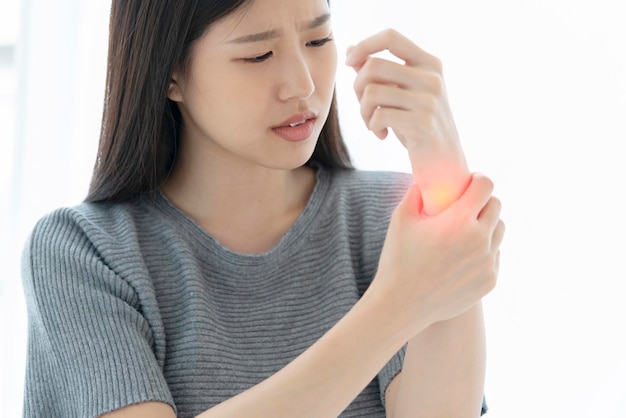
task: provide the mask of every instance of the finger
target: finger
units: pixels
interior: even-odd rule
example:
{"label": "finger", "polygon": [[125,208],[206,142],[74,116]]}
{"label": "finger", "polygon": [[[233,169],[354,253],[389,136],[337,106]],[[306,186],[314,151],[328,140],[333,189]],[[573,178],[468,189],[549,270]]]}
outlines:
{"label": "finger", "polygon": [[502,220],[498,220],[498,222],[494,231],[492,235],[491,243],[491,247],[494,248],[499,248],[503,240],[505,234],[505,230],[506,228],[504,223]]}
{"label": "finger", "polygon": [[366,125],[369,130],[376,132],[388,128],[393,129],[396,136],[408,150],[410,145],[407,141],[411,140],[411,144],[417,146],[423,150],[429,150],[434,153],[440,146],[434,139],[433,135],[437,135],[441,128],[438,124],[437,120],[433,120],[432,113],[429,113],[429,107],[421,103],[417,103],[415,109],[404,109],[379,106],[373,109],[371,117],[366,121]]}
{"label": "finger", "polygon": [[374,130],[373,133],[381,140],[385,140],[388,135],[388,129],[386,128],[379,130]]}
{"label": "finger", "polygon": [[441,69],[441,62],[435,57],[420,48],[410,40],[393,29],[387,29],[363,40],[353,47],[349,49],[349,54],[346,60],[346,64],[352,67],[360,68],[368,57],[373,54],[387,50],[410,66],[415,66],[422,65],[436,69]]}
{"label": "finger", "polygon": [[493,182],[487,177],[481,174],[476,173],[473,176],[466,190],[460,198],[449,207],[453,209],[465,211],[472,217],[477,218],[479,214],[490,198],[494,188]]}
{"label": "finger", "polygon": [[478,220],[481,221],[491,222],[495,224],[496,220],[499,218],[501,210],[502,205],[499,199],[493,196],[491,196],[486,204],[481,210],[477,217]]}
{"label": "finger", "polygon": [[406,110],[381,107],[377,107],[373,112],[367,124],[368,129],[376,133],[388,128],[392,128],[401,142],[406,148],[405,137],[408,135],[409,129],[415,125],[415,120],[416,118],[414,113]]}
{"label": "finger", "polygon": [[495,257],[494,270],[496,274],[496,277],[499,273],[500,259],[500,250],[498,250]]}
{"label": "finger", "polygon": [[403,89],[415,90],[422,89],[437,91],[442,91],[443,78],[440,75],[429,70],[425,70],[420,68],[413,68],[383,59],[377,58],[369,58],[361,68],[357,72],[357,76],[354,83],[354,89],[359,99],[367,85],[372,84],[382,84],[393,85]]}
{"label": "finger", "polygon": [[490,251],[496,251],[496,255],[494,267],[496,272],[498,271],[498,266],[499,248],[504,236],[505,230],[505,223],[499,218],[501,210],[501,201],[495,197],[491,196],[486,204],[478,215],[478,221],[487,225],[485,226],[491,230],[491,235],[489,243],[489,247]]}
{"label": "finger", "polygon": [[360,102],[360,113],[367,126],[375,110],[382,107],[387,108],[403,110],[410,110],[418,106],[415,95],[403,90],[398,89],[392,86],[377,84],[369,84],[366,88]]}

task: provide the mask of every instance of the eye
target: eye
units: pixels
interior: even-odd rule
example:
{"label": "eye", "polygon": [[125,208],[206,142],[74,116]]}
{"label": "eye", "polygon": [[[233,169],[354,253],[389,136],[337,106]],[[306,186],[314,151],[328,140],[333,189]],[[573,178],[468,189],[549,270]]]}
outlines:
{"label": "eye", "polygon": [[331,37],[327,37],[321,39],[308,42],[307,42],[306,46],[315,47],[320,47],[325,45],[333,40]]}
{"label": "eye", "polygon": [[248,63],[260,63],[265,61],[271,57],[272,57],[274,52],[270,51],[262,55],[251,58],[245,58],[241,60]]}

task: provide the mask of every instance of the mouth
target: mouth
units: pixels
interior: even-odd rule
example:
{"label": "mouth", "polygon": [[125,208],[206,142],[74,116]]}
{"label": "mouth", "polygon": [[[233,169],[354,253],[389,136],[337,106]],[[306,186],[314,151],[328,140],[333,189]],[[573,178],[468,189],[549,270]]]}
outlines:
{"label": "mouth", "polygon": [[273,132],[280,137],[291,142],[301,142],[311,137],[314,131],[317,119],[317,113],[311,111],[295,115],[272,128]]}
{"label": "mouth", "polygon": [[306,111],[308,112],[301,113],[294,115],[286,120],[275,126],[274,125],[274,129],[284,127],[289,127],[293,128],[304,124],[311,120],[314,120],[318,117],[317,112],[311,111]]}

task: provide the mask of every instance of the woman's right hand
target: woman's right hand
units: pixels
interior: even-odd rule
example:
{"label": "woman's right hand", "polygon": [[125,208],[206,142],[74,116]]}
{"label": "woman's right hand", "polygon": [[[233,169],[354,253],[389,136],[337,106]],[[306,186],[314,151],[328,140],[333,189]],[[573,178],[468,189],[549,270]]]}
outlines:
{"label": "woman's right hand", "polygon": [[435,216],[422,215],[421,198],[418,187],[413,185],[393,213],[381,255],[376,276],[368,292],[377,292],[391,316],[408,340],[432,323],[451,319],[465,312],[495,287],[498,271],[499,247],[504,235],[504,223],[499,219],[501,206],[499,199],[492,197],[493,183],[486,176],[475,174],[463,195],[447,209]]}

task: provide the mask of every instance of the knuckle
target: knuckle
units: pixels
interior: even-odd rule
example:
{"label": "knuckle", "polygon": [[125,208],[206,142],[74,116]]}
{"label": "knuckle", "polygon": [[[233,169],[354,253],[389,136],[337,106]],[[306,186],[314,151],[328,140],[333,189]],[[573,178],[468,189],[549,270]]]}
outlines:
{"label": "knuckle", "polygon": [[363,103],[361,107],[360,111],[362,118],[366,123],[367,124],[369,124],[376,111],[376,107],[372,105],[365,103]]}
{"label": "knuckle", "polygon": [[366,85],[363,89],[363,97],[367,96],[370,100],[376,97],[379,91],[379,85],[370,83]]}
{"label": "knuckle", "polygon": [[380,68],[385,62],[385,60],[377,57],[369,57],[366,61],[363,66],[363,69],[367,69],[365,70],[376,73]]}
{"label": "knuckle", "polygon": [[444,89],[444,85],[443,78],[439,74],[435,73],[431,73],[424,77],[425,84],[427,85],[429,91],[433,93],[436,96],[442,96]]}
{"label": "knuckle", "polygon": [[359,71],[359,75],[364,78],[370,81],[370,82],[385,77],[385,73],[386,69],[385,64],[386,64],[386,60],[377,57],[373,57],[369,56],[366,60]]}
{"label": "knuckle", "polygon": [[374,62],[375,61],[372,57],[368,57],[363,64],[359,72],[363,74],[365,74],[371,71],[372,71],[372,67],[375,65]]}
{"label": "knuckle", "polygon": [[494,290],[497,284],[497,280],[498,276],[496,267],[495,263],[488,268],[482,278],[481,288],[484,289],[484,294],[490,293],[493,289]]}
{"label": "knuckle", "polygon": [[416,125],[419,126],[422,131],[431,132],[436,125],[436,118],[433,112],[429,106],[423,110],[425,111],[419,113],[416,117]]}
{"label": "knuckle", "polygon": [[370,112],[369,107],[363,104],[363,101],[360,110],[360,114],[362,118],[366,123],[368,119],[370,114]]}
{"label": "knuckle", "polygon": [[392,28],[388,28],[383,31],[384,35],[385,38],[389,41],[394,41],[399,35],[398,31]]}
{"label": "knuckle", "polygon": [[435,113],[438,106],[438,98],[433,94],[426,94],[422,96],[422,108],[426,111],[429,116],[429,120],[434,121],[435,117]]}
{"label": "knuckle", "polygon": [[494,272],[493,273],[489,275],[487,280],[485,284],[486,293],[489,293],[494,290],[497,284],[497,275],[494,270]]}
{"label": "knuckle", "polygon": [[386,127],[386,124],[384,123],[385,113],[385,109],[379,108],[375,108],[370,119],[369,123],[368,128],[372,130],[377,130]]}
{"label": "knuckle", "polygon": [[443,73],[443,65],[442,61],[438,57],[431,55],[431,59],[433,68],[435,68],[435,70],[441,74]]}
{"label": "knuckle", "polygon": [[490,203],[494,208],[497,214],[498,213],[499,214],[502,208],[502,205],[501,200],[494,196],[491,196],[490,199]]}
{"label": "knuckle", "polygon": [[361,116],[366,120],[370,118],[375,113],[378,108],[379,107],[375,104],[379,102],[378,97],[380,91],[380,87],[374,84],[367,84],[362,90],[360,102]]}
{"label": "knuckle", "polygon": [[433,124],[436,118],[435,114],[437,106],[437,102],[433,95],[429,93],[420,93],[415,95],[414,99],[415,101],[415,110],[416,123],[420,128],[425,129],[429,129]]}
{"label": "knuckle", "polygon": [[480,185],[491,192],[494,188],[495,186],[492,180],[488,177],[482,174],[480,174],[476,176],[476,178],[479,182]]}
{"label": "knuckle", "polygon": [[506,227],[503,221],[499,220],[497,226],[496,224],[496,229],[494,232],[494,237],[496,241],[497,247],[499,248],[504,238],[506,230]]}
{"label": "knuckle", "polygon": [[353,83],[353,87],[354,91],[358,93],[360,92],[362,83],[361,82],[361,78],[357,76]]}

